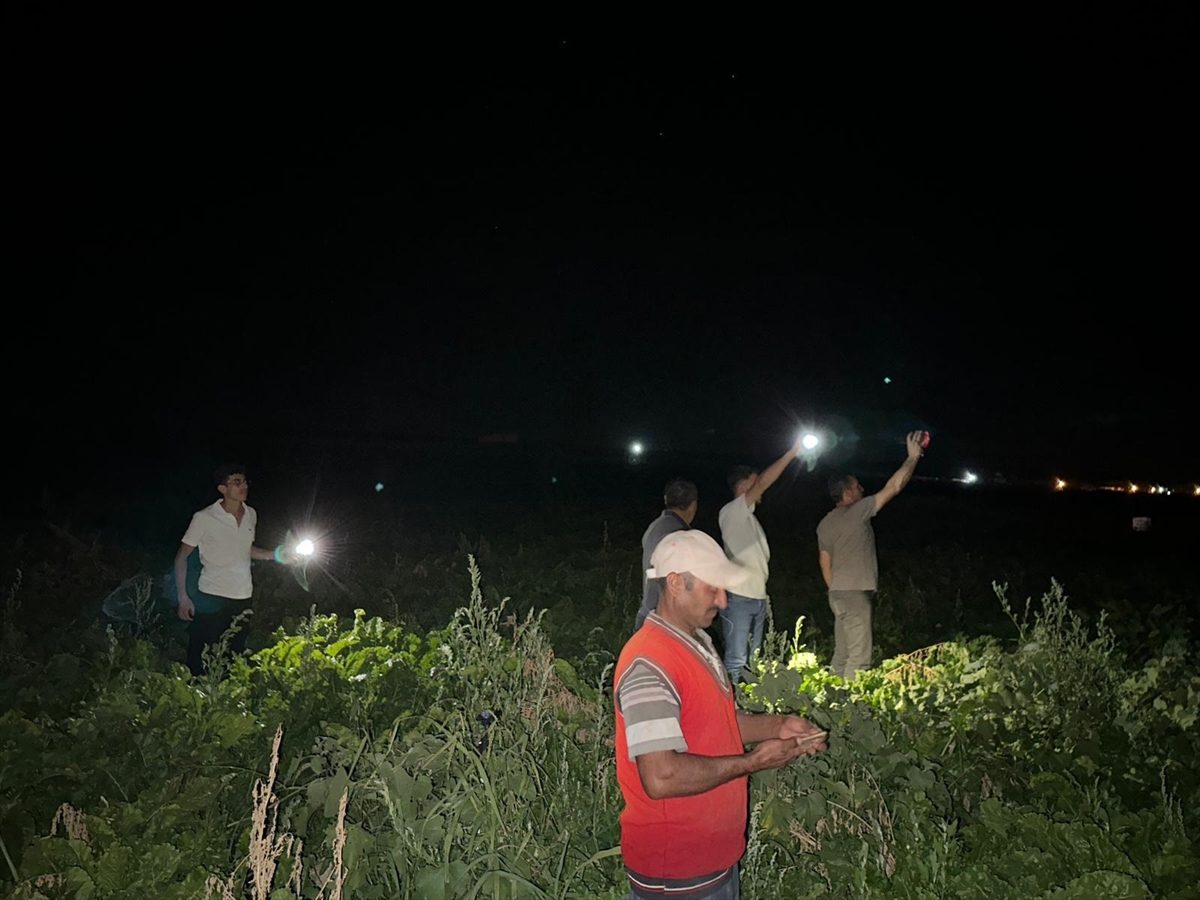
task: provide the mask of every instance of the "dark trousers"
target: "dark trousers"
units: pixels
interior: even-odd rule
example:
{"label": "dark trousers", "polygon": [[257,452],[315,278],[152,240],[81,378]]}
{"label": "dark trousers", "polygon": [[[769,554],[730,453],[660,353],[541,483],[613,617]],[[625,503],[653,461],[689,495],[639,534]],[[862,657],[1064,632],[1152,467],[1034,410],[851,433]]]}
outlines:
{"label": "dark trousers", "polygon": [[[197,612],[189,626],[189,636],[187,652],[187,665],[193,675],[199,676],[205,673],[203,655],[205,648],[219,643],[222,636],[229,628],[235,616],[250,606],[249,600],[238,601],[221,598],[213,598],[225,601],[216,612]],[[248,623],[243,622],[240,630],[230,638],[229,649],[234,655],[239,655],[245,650]]]}

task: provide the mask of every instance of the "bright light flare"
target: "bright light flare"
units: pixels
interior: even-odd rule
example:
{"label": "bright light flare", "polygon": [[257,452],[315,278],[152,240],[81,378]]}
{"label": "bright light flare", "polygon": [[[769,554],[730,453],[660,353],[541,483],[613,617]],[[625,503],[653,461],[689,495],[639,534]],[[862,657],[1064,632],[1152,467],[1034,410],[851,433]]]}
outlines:
{"label": "bright light flare", "polygon": [[1140,489],[1138,485],[1134,483],[1131,483],[1128,488],[1128,492],[1132,494],[1133,493],[1137,493]]}
{"label": "bright light flare", "polygon": [[631,454],[635,456],[640,456],[644,451],[644,445],[639,441],[635,441],[630,444],[629,450]]}
{"label": "bright light flare", "polygon": [[969,485],[977,483],[979,479],[977,475],[974,472],[968,471],[964,473],[963,480],[964,483]]}
{"label": "bright light flare", "polygon": [[805,433],[801,439],[801,444],[804,449],[809,450],[813,450],[819,445],[820,441],[818,436],[812,433]]}
{"label": "bright light flare", "polygon": [[1199,497],[1200,497],[1200,485],[1196,485],[1195,487],[1194,485],[1194,490],[1193,495]]}
{"label": "bright light flare", "polygon": [[301,556],[310,557],[314,555],[315,551],[315,543],[310,539],[304,539],[299,542],[296,547],[296,553]]}
{"label": "bright light flare", "polygon": [[1061,491],[1066,489],[1067,485],[1066,481],[1060,478],[1057,478],[1054,485],[1055,490]]}

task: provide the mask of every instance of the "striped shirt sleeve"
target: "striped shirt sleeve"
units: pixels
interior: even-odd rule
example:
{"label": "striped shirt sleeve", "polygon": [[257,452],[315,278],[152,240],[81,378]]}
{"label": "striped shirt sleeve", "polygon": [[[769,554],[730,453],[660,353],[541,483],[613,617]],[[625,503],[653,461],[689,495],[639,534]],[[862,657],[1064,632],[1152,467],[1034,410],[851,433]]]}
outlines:
{"label": "striped shirt sleeve", "polygon": [[632,762],[640,755],[665,750],[687,752],[688,746],[681,729],[680,718],[680,703],[677,690],[665,672],[649,659],[638,658],[628,667],[617,687],[617,705],[625,723],[625,734],[629,757]]}

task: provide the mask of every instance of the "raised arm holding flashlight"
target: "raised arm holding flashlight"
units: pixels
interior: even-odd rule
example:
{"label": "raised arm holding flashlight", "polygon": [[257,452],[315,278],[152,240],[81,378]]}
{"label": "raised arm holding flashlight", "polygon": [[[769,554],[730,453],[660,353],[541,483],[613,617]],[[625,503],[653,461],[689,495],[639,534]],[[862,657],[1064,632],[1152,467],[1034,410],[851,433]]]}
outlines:
{"label": "raised arm holding flashlight", "polygon": [[828,590],[829,604],[835,616],[835,648],[831,666],[834,675],[852,680],[858,671],[870,667],[873,642],[872,625],[873,597],[877,588],[878,570],[874,533],[870,520],[908,484],[925,447],[929,444],[928,431],[913,431],[905,439],[907,454],[905,461],[878,493],[867,497],[857,478],[851,474],[830,479],[830,495],[836,505],[818,524],[819,565]]}

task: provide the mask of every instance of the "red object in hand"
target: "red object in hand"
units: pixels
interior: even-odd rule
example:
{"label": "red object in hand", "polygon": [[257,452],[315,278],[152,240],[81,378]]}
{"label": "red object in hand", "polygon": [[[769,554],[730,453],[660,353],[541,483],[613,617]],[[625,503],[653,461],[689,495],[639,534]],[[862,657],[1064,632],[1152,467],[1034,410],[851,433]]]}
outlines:
{"label": "red object in hand", "polygon": [[928,448],[931,438],[930,432],[924,431],[922,434],[920,441],[920,445],[922,449]]}

